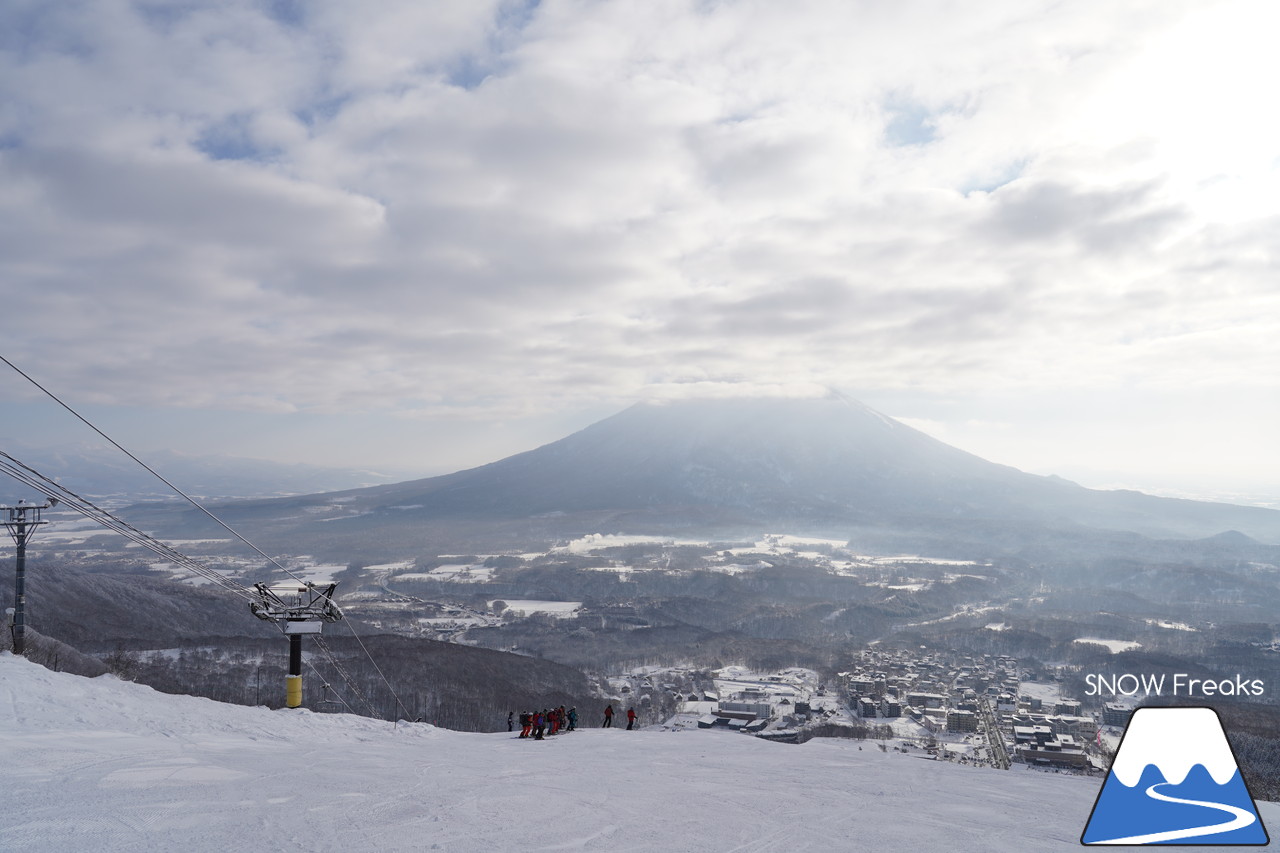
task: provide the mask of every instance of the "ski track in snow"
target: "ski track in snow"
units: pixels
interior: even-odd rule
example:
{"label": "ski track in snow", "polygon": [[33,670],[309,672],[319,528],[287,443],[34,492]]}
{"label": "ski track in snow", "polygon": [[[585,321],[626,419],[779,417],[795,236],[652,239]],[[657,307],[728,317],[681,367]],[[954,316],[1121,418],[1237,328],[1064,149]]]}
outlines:
{"label": "ski track in snow", "polygon": [[[49,671],[6,653],[0,653],[0,771],[6,794],[0,813],[0,849],[10,853],[269,850],[276,851],[547,851],[800,853],[863,850],[934,850],[1015,853],[1077,849],[1101,780],[1017,770],[1004,772],[947,765],[880,751],[873,742],[816,739],[802,746],[772,744],[739,734],[586,729],[535,743],[500,734],[455,733],[420,724],[399,725],[346,715],[248,708],[162,693],[109,677],[90,680]],[[1260,802],[1264,820],[1280,821],[1280,807]]]}

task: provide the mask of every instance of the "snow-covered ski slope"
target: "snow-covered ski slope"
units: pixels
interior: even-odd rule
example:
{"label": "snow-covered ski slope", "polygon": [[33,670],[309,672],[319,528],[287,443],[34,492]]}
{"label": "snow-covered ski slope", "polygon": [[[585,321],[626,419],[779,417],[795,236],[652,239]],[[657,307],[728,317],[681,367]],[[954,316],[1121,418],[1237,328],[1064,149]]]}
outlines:
{"label": "snow-covered ski slope", "polygon": [[[1015,769],[1007,772],[942,765],[848,741],[814,740],[800,747],[772,744],[735,733],[585,730],[536,743],[500,734],[455,733],[423,725],[393,725],[353,716],[271,711],[160,693],[107,676],[93,680],[54,673],[4,652],[0,659],[0,850],[9,851],[488,851],[756,851],[948,850],[996,852],[1074,850],[1098,791],[1098,781]],[[1259,803],[1264,821],[1280,826],[1280,806]]]}

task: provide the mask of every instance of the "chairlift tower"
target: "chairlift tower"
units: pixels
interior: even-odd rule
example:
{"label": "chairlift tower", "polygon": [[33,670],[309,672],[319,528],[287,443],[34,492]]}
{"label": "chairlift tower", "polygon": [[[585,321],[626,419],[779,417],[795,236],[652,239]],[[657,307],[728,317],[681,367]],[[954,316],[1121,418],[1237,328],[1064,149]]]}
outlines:
{"label": "chairlift tower", "polygon": [[47,523],[42,517],[42,511],[51,508],[57,504],[56,499],[51,499],[42,504],[30,504],[21,500],[14,506],[0,506],[0,513],[5,513],[3,523],[16,544],[16,563],[15,602],[12,625],[13,651],[15,655],[25,655],[25,568],[26,546],[37,526]]}
{"label": "chairlift tower", "polygon": [[302,705],[302,637],[310,634],[319,635],[324,622],[334,623],[342,619],[342,613],[333,600],[336,583],[320,586],[308,582],[268,585],[261,583],[254,584],[258,599],[250,603],[251,612],[259,618],[277,624],[290,641],[289,667],[286,679],[286,707],[296,708]]}

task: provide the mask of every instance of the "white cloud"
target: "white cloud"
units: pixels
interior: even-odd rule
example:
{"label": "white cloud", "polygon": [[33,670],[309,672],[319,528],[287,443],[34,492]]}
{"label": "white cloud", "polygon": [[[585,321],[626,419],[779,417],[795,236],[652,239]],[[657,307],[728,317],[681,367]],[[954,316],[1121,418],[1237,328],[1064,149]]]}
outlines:
{"label": "white cloud", "polygon": [[1276,13],[1260,3],[1031,4],[674,2],[149,4],[88,0],[75,4],[9,3],[0,16],[0,270],[8,306],[0,332],[60,390],[105,404],[274,410],[511,414],[716,389],[834,385],[866,392],[969,393],[1020,388],[1219,387],[1229,381],[1273,393],[1280,338],[1275,282],[1276,118],[1266,107],[1276,62],[1263,42]]}

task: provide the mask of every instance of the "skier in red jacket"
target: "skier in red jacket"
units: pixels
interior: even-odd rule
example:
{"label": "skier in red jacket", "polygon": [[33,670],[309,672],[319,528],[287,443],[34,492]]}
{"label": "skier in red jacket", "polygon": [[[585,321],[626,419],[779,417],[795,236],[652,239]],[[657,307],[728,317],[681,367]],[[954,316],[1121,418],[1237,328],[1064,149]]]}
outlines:
{"label": "skier in red jacket", "polygon": [[606,706],[604,713],[604,720],[602,728],[609,728],[612,724],[613,712],[612,705],[610,704]]}
{"label": "skier in red jacket", "polygon": [[633,706],[627,710],[627,730],[632,730],[637,716]]}

